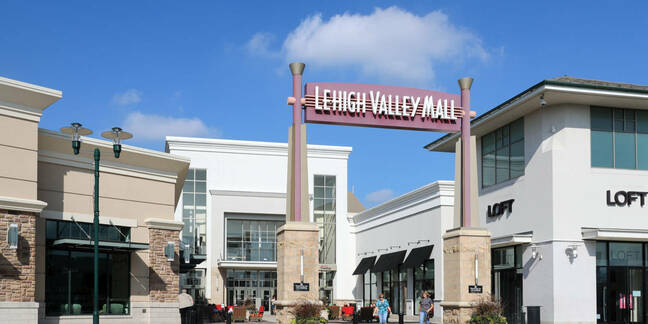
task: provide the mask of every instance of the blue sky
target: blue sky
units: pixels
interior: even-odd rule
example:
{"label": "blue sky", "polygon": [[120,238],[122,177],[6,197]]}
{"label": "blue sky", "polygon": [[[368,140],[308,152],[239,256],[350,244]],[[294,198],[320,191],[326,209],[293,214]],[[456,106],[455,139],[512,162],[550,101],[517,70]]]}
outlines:
{"label": "blue sky", "polygon": [[[174,2],[168,1],[40,1],[1,1],[0,8],[0,76],[62,90],[64,98],[45,111],[40,127],[55,129],[77,120],[98,133],[118,124],[136,134],[129,143],[163,151],[163,135],[209,136],[245,140],[286,141],[291,111],[284,103],[292,88],[287,63],[302,59],[307,65],[303,80],[391,84],[458,92],[457,78],[473,76],[472,105],[480,114],[543,79],[564,75],[648,85],[647,2],[548,1],[544,2],[470,1],[285,1]],[[308,143],[353,146],[349,164],[349,184],[367,207],[434,181],[453,178],[453,154],[426,152],[422,147],[443,134],[340,126],[308,125]]]}

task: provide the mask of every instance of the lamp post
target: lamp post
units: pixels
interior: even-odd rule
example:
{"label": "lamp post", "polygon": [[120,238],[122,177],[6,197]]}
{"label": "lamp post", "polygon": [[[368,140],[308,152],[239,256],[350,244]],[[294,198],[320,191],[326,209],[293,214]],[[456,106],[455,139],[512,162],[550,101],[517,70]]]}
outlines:
{"label": "lamp post", "polygon": [[[94,280],[93,303],[93,324],[99,324],[98,301],[98,291],[99,285],[98,281],[99,269],[98,255],[99,239],[99,175],[100,153],[99,147],[94,149],[94,213],[93,231],[94,235]],[[124,132],[120,127],[113,127],[111,131],[106,131],[101,134],[102,137],[113,140],[113,151],[115,158],[119,158],[121,151],[121,140],[129,139],[133,137],[132,133]],[[92,134],[91,130],[82,127],[80,123],[75,122],[70,126],[61,128],[61,132],[72,135],[73,139],[72,144],[74,154],[78,156],[81,145],[80,136]]]}

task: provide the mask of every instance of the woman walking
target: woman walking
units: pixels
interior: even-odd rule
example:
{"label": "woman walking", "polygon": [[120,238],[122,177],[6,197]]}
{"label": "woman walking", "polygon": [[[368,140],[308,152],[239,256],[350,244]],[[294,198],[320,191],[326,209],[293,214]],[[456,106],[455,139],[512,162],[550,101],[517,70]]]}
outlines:
{"label": "woman walking", "polygon": [[433,315],[433,311],[434,305],[432,301],[429,297],[429,295],[425,290],[422,294],[422,298],[420,302],[420,309],[419,307],[420,317],[419,324],[427,324],[429,320]]}
{"label": "woman walking", "polygon": [[385,299],[383,294],[381,293],[377,302],[376,303],[376,308],[380,324],[381,323],[387,323],[387,317],[390,312],[391,314],[391,308],[390,310],[389,302]]}

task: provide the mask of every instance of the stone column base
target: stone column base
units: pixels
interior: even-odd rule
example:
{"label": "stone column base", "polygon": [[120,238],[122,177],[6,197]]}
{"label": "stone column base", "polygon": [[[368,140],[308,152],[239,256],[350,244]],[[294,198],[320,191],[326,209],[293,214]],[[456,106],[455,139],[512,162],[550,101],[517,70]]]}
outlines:
{"label": "stone column base", "polygon": [[[491,266],[490,233],[484,228],[458,228],[447,231],[443,236],[443,249],[444,261],[443,265],[444,277],[444,300],[441,304],[443,311],[443,323],[463,324],[469,323],[476,303],[483,299],[488,298],[491,287]],[[477,284],[482,288],[482,293],[471,293],[468,288]]]}
{"label": "stone column base", "polygon": [[465,302],[443,302],[440,304],[443,310],[443,323],[461,324],[470,322],[472,316],[473,310],[473,303]]}
{"label": "stone column base", "polygon": [[0,302],[0,321],[5,324],[37,324],[38,322],[40,304],[37,302]]}

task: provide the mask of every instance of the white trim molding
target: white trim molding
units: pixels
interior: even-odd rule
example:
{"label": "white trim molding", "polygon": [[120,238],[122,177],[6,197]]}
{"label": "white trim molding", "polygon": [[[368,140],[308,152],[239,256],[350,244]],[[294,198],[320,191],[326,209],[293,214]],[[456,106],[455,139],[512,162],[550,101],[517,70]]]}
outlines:
{"label": "white trim molding", "polygon": [[[190,151],[211,152],[241,154],[250,154],[265,155],[284,156],[288,156],[288,144],[286,143],[234,140],[218,139],[166,136],[166,151]],[[317,145],[307,144],[308,157],[312,158],[316,157],[323,158],[342,159],[347,160],[353,148],[346,146],[337,146]]]}
{"label": "white trim molding", "polygon": [[648,230],[634,229],[627,229],[605,228],[591,228],[583,227],[582,232],[583,240],[606,240],[629,241],[648,241]]}
{"label": "white trim molding", "polygon": [[248,197],[271,198],[286,198],[286,193],[274,192],[266,192],[244,191],[222,190],[209,190],[209,193],[213,196],[233,196]]}
{"label": "white trim molding", "polygon": [[149,228],[161,229],[166,230],[181,231],[185,225],[182,221],[178,221],[170,219],[154,218],[147,218],[143,223]]}
{"label": "white trim molding", "polygon": [[231,261],[221,260],[217,262],[219,268],[228,269],[254,269],[258,270],[271,269],[277,269],[277,262],[266,262],[260,261],[256,262],[252,261]]}
{"label": "white trim molding", "polygon": [[30,212],[39,213],[47,206],[47,203],[42,201],[29,199],[16,198],[12,197],[0,196],[0,209],[4,209],[16,211]]}
{"label": "white trim molding", "polygon": [[520,233],[502,236],[491,238],[491,248],[496,248],[524,244],[531,244],[532,242],[533,232],[527,232],[523,233]]}

